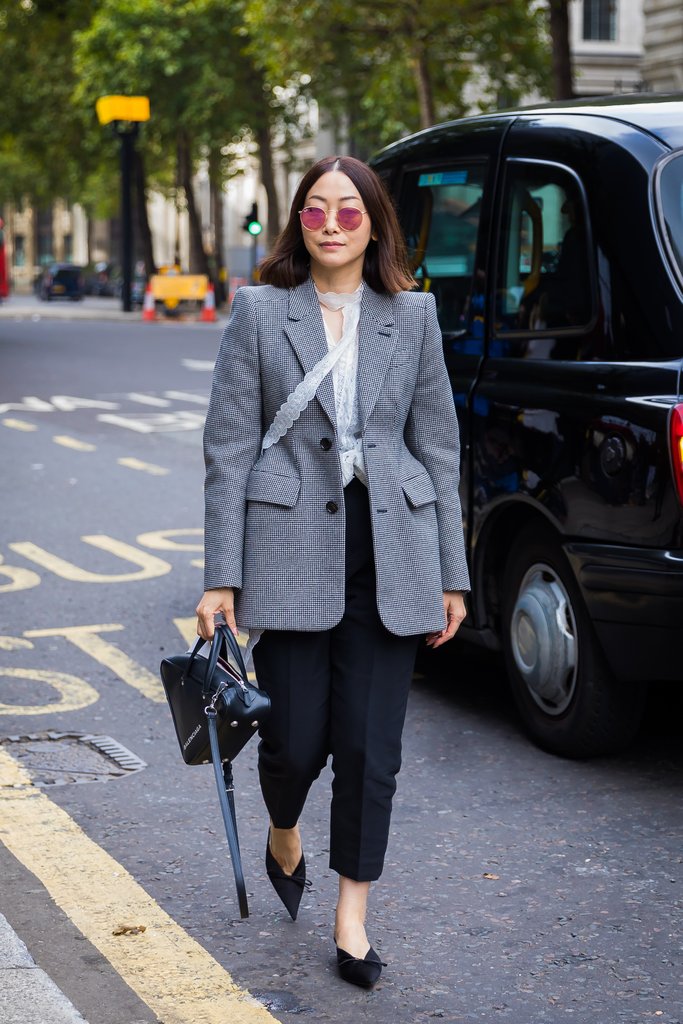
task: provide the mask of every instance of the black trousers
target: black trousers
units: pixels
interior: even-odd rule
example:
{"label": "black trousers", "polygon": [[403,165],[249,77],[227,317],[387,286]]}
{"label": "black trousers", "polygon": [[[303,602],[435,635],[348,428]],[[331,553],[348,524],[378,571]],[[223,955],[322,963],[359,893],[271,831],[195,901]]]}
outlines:
{"label": "black trousers", "polygon": [[401,763],[401,737],[419,636],[399,637],[389,632],[380,621],[376,603],[376,584],[367,489],[355,479],[345,488],[346,538],[346,606],[342,621],[331,630],[316,632],[266,631],[254,649],[254,663],[259,685],[271,695],[272,711],[260,731],[259,774],[264,799],[275,828],[292,828],[298,821],[310,788],[331,755],[333,775],[331,810],[330,867],[342,875],[358,881],[373,881],[381,876],[388,839],[392,800]]}

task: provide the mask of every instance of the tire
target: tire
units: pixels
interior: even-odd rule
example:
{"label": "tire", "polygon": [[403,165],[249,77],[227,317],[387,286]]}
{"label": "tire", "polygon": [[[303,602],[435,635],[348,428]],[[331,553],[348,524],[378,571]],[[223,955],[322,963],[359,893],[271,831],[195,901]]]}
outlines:
{"label": "tire", "polygon": [[617,682],[607,666],[572,571],[555,535],[550,529],[534,524],[521,531],[506,564],[503,577],[501,642],[513,696],[525,729],[535,743],[549,752],[570,758],[583,758],[615,752],[629,743],[637,733],[643,714],[646,692],[643,685]]}

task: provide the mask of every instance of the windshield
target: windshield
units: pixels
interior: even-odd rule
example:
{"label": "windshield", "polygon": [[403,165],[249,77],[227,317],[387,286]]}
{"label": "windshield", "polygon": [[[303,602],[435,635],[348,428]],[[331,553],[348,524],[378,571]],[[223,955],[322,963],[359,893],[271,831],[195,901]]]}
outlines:
{"label": "windshield", "polygon": [[680,280],[683,281],[683,151],[666,160],[661,168],[658,183],[658,201],[660,222],[663,228],[669,253],[672,258]]}

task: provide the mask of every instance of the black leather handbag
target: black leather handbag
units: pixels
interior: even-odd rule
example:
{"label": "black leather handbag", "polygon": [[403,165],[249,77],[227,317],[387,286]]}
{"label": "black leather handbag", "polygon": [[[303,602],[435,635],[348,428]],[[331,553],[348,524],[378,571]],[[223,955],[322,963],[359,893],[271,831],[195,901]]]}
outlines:
{"label": "black leather handbag", "polygon": [[[237,833],[232,770],[232,760],[254,734],[270,710],[270,699],[266,693],[249,682],[241,651],[235,637],[227,626],[220,624],[216,627],[208,658],[198,655],[205,641],[200,638],[192,651],[162,660],[160,668],[161,678],[170,708],[184,762],[193,765],[212,762],[234,871],[241,917],[248,918],[248,906]],[[230,653],[233,659],[232,664],[228,659]]]}

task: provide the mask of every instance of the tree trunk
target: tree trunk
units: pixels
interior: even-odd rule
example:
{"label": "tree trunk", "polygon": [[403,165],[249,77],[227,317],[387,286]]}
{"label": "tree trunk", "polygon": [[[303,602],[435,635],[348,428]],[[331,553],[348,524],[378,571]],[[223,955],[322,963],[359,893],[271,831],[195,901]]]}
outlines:
{"label": "tree trunk", "polygon": [[418,97],[420,116],[420,128],[428,128],[436,122],[432,87],[427,56],[424,45],[419,43],[413,53],[413,64],[416,88]]}
{"label": "tree trunk", "polygon": [[549,18],[552,52],[553,98],[558,100],[572,99],[574,94],[569,32],[569,0],[549,0]]}
{"label": "tree trunk", "polygon": [[266,193],[268,204],[268,220],[267,243],[270,248],[280,232],[280,218],[279,199],[276,187],[273,162],[272,145],[269,122],[266,122],[257,127],[256,136],[259,149],[261,172],[261,179]]}
{"label": "tree trunk", "polygon": [[93,262],[92,257],[93,227],[93,218],[91,209],[86,209],[86,235],[87,257],[87,264],[89,265]]}
{"label": "tree trunk", "polygon": [[210,275],[210,269],[203,243],[201,221],[196,204],[194,192],[190,146],[189,140],[185,132],[180,132],[177,141],[178,171],[179,183],[183,189],[185,197],[189,221],[190,245],[190,273]]}
{"label": "tree trunk", "polygon": [[214,240],[213,265],[216,303],[219,307],[226,301],[227,295],[226,285],[227,281],[227,272],[224,262],[225,243],[224,226],[224,212],[223,193],[221,185],[220,164],[220,153],[212,152],[209,159],[209,172],[211,205]]}
{"label": "tree trunk", "polygon": [[134,155],[134,165],[133,172],[134,176],[135,206],[138,229],[139,243],[147,277],[156,274],[157,269],[154,258],[152,236],[148,216],[146,196],[146,179],[143,158],[139,150],[135,148]]}

